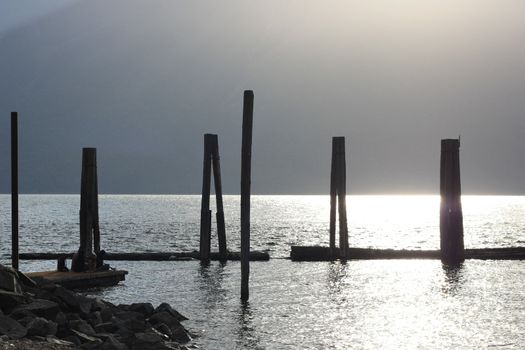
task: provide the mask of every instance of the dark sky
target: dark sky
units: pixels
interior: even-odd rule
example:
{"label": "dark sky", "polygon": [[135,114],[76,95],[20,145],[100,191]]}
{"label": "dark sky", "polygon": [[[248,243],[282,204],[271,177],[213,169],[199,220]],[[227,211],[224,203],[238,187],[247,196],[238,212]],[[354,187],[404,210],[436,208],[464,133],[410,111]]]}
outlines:
{"label": "dark sky", "polygon": [[98,147],[99,183],[101,193],[200,193],[202,165],[202,135],[207,132],[219,134],[224,186],[226,193],[239,193],[242,92],[247,88],[255,91],[252,186],[254,193],[285,194],[328,194],[329,184],[331,136],[347,136],[348,193],[438,193],[440,139],[461,136],[463,192],[473,194],[525,194],[525,12],[525,1],[443,0],[357,1],[197,1],[142,1],[128,0],[54,1],[28,11],[36,1],[14,2],[8,1],[0,3],[0,140],[0,192],[9,192],[9,111],[20,111],[20,190],[27,193],[78,193],[80,187],[81,147]]}

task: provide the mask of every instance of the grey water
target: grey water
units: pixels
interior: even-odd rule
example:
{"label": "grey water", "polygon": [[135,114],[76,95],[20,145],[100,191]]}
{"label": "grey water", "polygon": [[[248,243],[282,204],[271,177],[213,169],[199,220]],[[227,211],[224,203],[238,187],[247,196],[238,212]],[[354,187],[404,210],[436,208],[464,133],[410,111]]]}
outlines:
{"label": "grey water", "polygon": [[[184,324],[196,335],[195,344],[204,349],[434,349],[523,348],[525,343],[525,261],[466,261],[460,268],[448,269],[435,260],[389,260],[336,262],[292,262],[287,259],[291,245],[328,245],[329,198],[325,196],[252,196],[252,249],[268,250],[272,258],[269,262],[251,263],[250,300],[245,306],[240,303],[240,266],[239,262],[213,263],[203,268],[198,261],[161,262],[110,262],[112,266],[130,271],[126,281],[115,287],[87,291],[115,303],[148,301],[154,304],[168,302],[191,320]],[[154,196],[132,195],[101,195],[100,200],[100,215],[103,249],[113,252],[144,251],[184,251],[198,249],[200,197],[172,195]],[[407,249],[435,249],[439,247],[439,196],[347,196],[350,246]],[[74,195],[23,195],[20,199],[20,252],[70,252],[78,249],[78,217],[79,197]],[[525,196],[462,196],[466,248],[525,246]],[[225,196],[228,245],[231,250],[239,250],[239,196]],[[0,194],[0,262],[9,264],[10,244],[9,196]],[[25,271],[55,268],[55,262],[21,261],[21,269]],[[217,249],[214,235],[212,247]]]}

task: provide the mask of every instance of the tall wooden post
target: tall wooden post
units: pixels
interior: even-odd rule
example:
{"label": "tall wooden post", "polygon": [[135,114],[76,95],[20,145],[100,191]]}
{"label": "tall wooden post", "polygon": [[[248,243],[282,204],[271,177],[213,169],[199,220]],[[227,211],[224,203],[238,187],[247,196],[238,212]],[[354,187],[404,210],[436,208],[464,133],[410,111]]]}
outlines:
{"label": "tall wooden post", "polygon": [[252,90],[244,90],[243,111],[242,136],[241,193],[241,282],[241,300],[246,302],[249,298],[249,274],[250,270],[249,266],[250,250],[250,204],[251,182],[251,158],[252,140],[253,118],[253,109],[254,95]]}
{"label": "tall wooden post", "polygon": [[95,157],[94,172],[94,187],[93,192],[94,190],[93,207],[93,231],[94,251],[97,255],[100,251],[100,235],[99,218],[98,195],[98,173],[96,161]]}
{"label": "tall wooden post", "polygon": [[17,270],[19,269],[19,215],[18,217],[19,210],[18,199],[19,201],[18,176],[18,112],[11,112],[11,203],[12,225],[12,267]]}
{"label": "tall wooden post", "polygon": [[340,257],[344,259],[348,257],[348,237],[346,205],[346,172],[345,149],[345,137],[335,137],[336,149],[335,158],[336,156],[337,186],[338,208],[339,218],[340,244]]}
{"label": "tall wooden post", "polygon": [[330,255],[331,259],[335,259],[335,252],[336,246],[335,242],[336,234],[336,214],[337,208],[336,209],[337,196],[337,184],[336,153],[336,138],[332,138],[332,154],[331,163],[330,186],[330,226],[329,230],[330,234]]}
{"label": "tall wooden post", "polygon": [[330,188],[330,255],[333,260],[336,255],[336,210],[339,214],[339,257],[345,260],[348,256],[348,234],[346,208],[346,172],[345,149],[345,137],[332,137],[332,158],[331,165]]}
{"label": "tall wooden post", "polygon": [[209,229],[210,225],[209,220],[210,193],[211,171],[211,158],[213,142],[213,135],[209,134],[204,134],[204,149],[203,174],[201,208],[200,240],[200,257],[201,261],[205,262],[209,260],[210,246],[210,236]]}
{"label": "tall wooden post", "polygon": [[96,221],[98,221],[98,213],[94,212],[98,209],[96,197],[98,193],[96,189],[97,180],[96,157],[96,148],[83,148],[82,165],[81,188],[80,213],[80,249],[87,263],[93,255],[94,231]]}
{"label": "tall wooden post", "polygon": [[440,185],[440,194],[441,198],[440,207],[440,237],[441,259],[444,264],[458,264],[464,260],[463,220],[461,201],[461,190],[460,171],[459,150],[460,144],[459,139],[443,139],[441,143]]}
{"label": "tall wooden post", "polygon": [[227,252],[226,235],[224,214],[222,186],[220,164],[219,146],[218,139],[218,135],[213,135],[212,158],[214,180],[216,199],[216,205],[217,209],[216,216],[217,226],[217,230],[219,249],[220,261],[227,261]]}

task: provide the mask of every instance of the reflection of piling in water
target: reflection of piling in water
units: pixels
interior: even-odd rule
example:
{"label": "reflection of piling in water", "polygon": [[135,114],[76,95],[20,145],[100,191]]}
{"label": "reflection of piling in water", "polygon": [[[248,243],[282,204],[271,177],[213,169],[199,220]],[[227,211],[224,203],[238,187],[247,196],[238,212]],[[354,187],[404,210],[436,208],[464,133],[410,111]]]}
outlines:
{"label": "reflection of piling in water", "polygon": [[243,112],[242,135],[241,175],[241,265],[241,300],[246,302],[249,298],[249,280],[250,240],[250,200],[251,178],[251,156],[252,140],[253,118],[253,106],[254,96],[253,91],[248,90],[244,91]]}
{"label": "reflection of piling in water", "polygon": [[200,238],[200,257],[201,261],[205,262],[209,261],[211,236],[212,217],[210,207],[211,172],[213,167],[217,211],[216,215],[217,219],[217,228],[220,256],[222,261],[227,261],[227,252],[225,226],[220,168],[220,161],[218,141],[217,135],[211,134],[204,134],[204,141],[203,181],[202,186]]}
{"label": "reflection of piling in water", "polygon": [[441,197],[440,210],[440,241],[441,259],[443,263],[450,264],[456,264],[464,260],[465,256],[463,236],[463,222],[461,200],[461,190],[460,173],[459,150],[460,144],[459,139],[443,139],[441,143],[440,185],[440,193]]}
{"label": "reflection of piling in water", "polygon": [[19,230],[18,207],[18,134],[18,112],[11,112],[11,204],[12,226],[12,267],[18,270],[19,266]]}
{"label": "reflection of piling in water", "polygon": [[[345,137],[333,137],[332,142],[332,158],[331,167],[330,190],[330,255],[333,260],[336,256],[336,246],[335,242],[336,230],[336,210],[338,210],[339,214],[339,232],[340,236],[339,245],[339,256],[343,259],[348,257],[348,235],[346,209],[346,172],[345,149]],[[336,209],[336,202],[338,204]]]}

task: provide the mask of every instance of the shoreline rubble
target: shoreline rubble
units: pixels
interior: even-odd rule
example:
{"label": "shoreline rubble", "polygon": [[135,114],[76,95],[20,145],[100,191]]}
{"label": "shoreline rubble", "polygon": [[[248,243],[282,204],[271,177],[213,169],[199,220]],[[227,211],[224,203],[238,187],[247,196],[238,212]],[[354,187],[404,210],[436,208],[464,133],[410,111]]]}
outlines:
{"label": "shoreline rubble", "polygon": [[0,265],[0,349],[39,349],[60,350],[64,349],[111,350],[188,349],[187,345],[193,339],[181,322],[188,319],[164,302],[155,308],[151,303],[139,303],[115,305],[99,298],[93,298],[82,295],[52,283],[38,285],[17,270]]}

